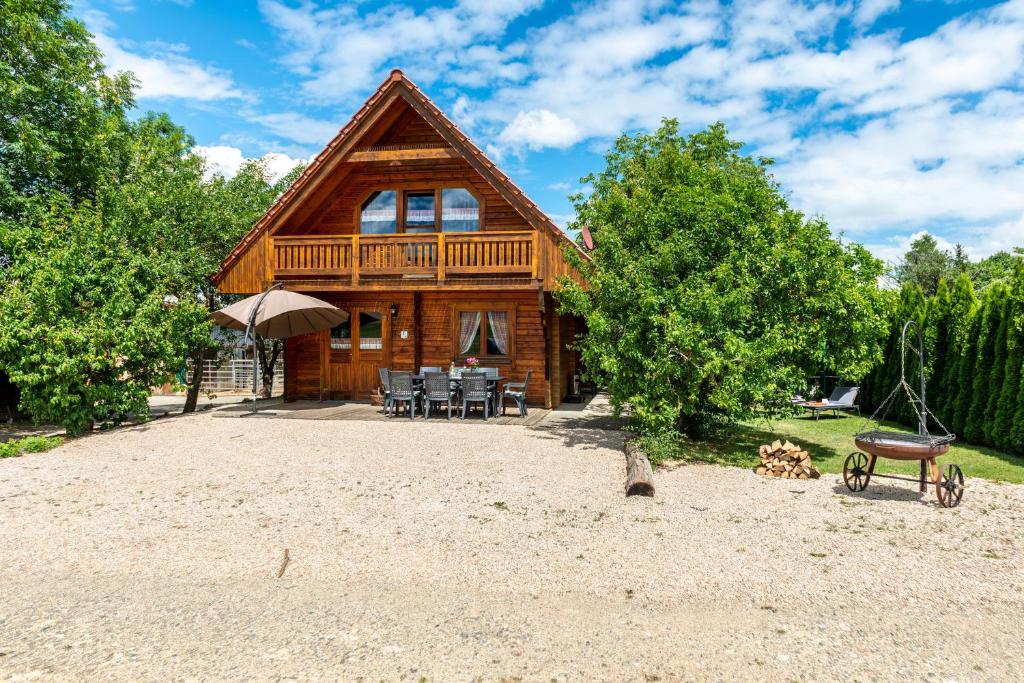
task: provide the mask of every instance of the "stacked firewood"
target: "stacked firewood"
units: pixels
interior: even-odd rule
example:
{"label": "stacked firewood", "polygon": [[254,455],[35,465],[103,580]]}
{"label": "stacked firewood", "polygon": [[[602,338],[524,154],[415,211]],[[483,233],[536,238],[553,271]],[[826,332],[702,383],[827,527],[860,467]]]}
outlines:
{"label": "stacked firewood", "polygon": [[820,471],[812,465],[810,454],[788,440],[784,442],[777,440],[770,444],[760,445],[759,452],[762,464],[755,469],[756,474],[783,478],[802,479],[816,479],[820,477]]}

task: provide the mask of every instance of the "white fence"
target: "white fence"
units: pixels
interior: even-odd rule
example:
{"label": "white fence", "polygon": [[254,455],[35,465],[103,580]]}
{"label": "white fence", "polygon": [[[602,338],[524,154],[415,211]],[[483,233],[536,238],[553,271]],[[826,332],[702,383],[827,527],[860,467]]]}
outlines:
{"label": "white fence", "polygon": [[[251,391],[252,385],[253,364],[251,359],[231,359],[222,361],[208,360],[204,362],[204,373],[200,392],[223,391]],[[284,376],[284,366],[283,359],[279,358],[275,365],[273,381],[273,388],[277,393],[283,388]],[[262,369],[260,369],[259,388],[262,389]],[[188,374],[188,382],[192,380],[192,370]]]}

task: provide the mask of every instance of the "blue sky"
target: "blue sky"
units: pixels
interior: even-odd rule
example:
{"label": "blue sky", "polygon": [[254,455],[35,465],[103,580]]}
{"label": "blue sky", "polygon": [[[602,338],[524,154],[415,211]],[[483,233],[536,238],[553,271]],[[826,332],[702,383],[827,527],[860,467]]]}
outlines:
{"label": "blue sky", "polygon": [[274,168],[284,169],[317,153],[393,68],[402,68],[561,225],[573,217],[566,195],[580,189],[579,178],[602,167],[602,155],[619,132],[652,129],[664,117],[677,117],[686,132],[722,119],[750,153],[775,158],[775,174],[796,208],[825,216],[834,230],[894,261],[915,235],[926,229],[948,245],[961,241],[974,258],[1024,243],[1024,2],[907,2],[879,0],[809,3],[787,0],[718,2],[483,0],[402,3],[271,0],[79,0],[73,9],[94,33],[111,70],[132,70],[140,80],[139,109],[166,111],[192,133],[211,167],[230,175],[244,158],[268,156]]}

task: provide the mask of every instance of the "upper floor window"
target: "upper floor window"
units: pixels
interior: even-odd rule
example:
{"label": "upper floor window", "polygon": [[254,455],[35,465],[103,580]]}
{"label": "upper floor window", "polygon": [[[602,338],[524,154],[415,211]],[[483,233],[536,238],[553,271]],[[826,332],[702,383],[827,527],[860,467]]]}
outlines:
{"label": "upper floor window", "polygon": [[[481,229],[480,202],[467,188],[445,188],[434,190],[383,190],[372,193],[362,205],[360,213],[360,232],[365,234],[421,233],[446,232],[475,232]],[[438,223],[438,214],[440,214],[440,227]]]}
{"label": "upper floor window", "polygon": [[435,192],[431,191],[424,192],[405,192],[405,232],[412,233],[436,232],[435,213]]}
{"label": "upper floor window", "polygon": [[360,217],[360,232],[364,234],[389,234],[397,232],[398,223],[397,218],[397,192],[390,190],[373,192],[363,204]]}
{"label": "upper floor window", "polygon": [[465,232],[478,231],[480,227],[479,212],[479,202],[469,191],[463,188],[450,188],[441,190],[441,219],[443,232]]}

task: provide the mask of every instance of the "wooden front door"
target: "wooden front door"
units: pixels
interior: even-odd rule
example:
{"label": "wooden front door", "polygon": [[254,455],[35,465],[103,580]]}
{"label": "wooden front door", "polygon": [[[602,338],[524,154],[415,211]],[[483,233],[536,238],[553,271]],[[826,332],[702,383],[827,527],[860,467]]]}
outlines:
{"label": "wooden front door", "polygon": [[348,309],[351,318],[348,322],[331,331],[329,344],[330,368],[330,392],[333,397],[360,400],[367,400],[379,385],[379,368],[391,366],[390,333],[390,318],[387,308],[379,307],[355,307]]}

